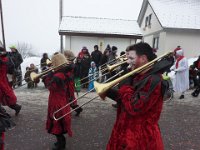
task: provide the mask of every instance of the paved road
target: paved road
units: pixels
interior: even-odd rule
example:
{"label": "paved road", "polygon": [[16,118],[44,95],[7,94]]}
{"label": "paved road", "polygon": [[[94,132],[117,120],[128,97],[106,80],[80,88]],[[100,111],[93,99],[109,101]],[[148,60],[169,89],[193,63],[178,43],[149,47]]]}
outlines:
{"label": "paved road", "polygon": [[[17,125],[14,129],[7,132],[5,142],[6,140],[6,150],[49,150],[55,140],[54,136],[46,133],[45,128],[45,124],[47,105],[48,91],[42,87],[38,87],[37,89],[29,90],[24,87],[16,90],[16,94],[18,98],[18,102],[23,105],[23,109],[18,117],[14,117],[14,112],[8,108],[7,110],[12,116]],[[191,91],[188,91],[186,95],[184,100],[177,99],[177,94],[172,101],[164,104],[164,109],[161,116],[160,122],[160,126],[162,134],[165,147],[166,150],[200,150],[199,138],[200,136],[200,127],[199,129],[200,121],[199,117],[200,115],[200,97],[195,99],[190,96]],[[100,101],[100,99],[97,99],[85,106],[83,111],[80,117],[75,117],[73,113],[72,118],[72,128],[74,134],[72,138],[67,138],[67,150],[105,150],[106,145],[110,135],[113,124],[114,124],[116,111],[111,105],[113,102],[110,100],[104,101]],[[95,93],[91,93],[85,98],[79,101],[80,104],[97,95]]]}

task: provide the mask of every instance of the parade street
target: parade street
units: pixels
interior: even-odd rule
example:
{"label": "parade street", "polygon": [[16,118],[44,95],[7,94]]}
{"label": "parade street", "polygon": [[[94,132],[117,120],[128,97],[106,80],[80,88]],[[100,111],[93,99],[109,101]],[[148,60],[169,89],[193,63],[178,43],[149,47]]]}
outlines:
{"label": "parade street", "polygon": [[[27,89],[26,87],[22,87],[15,90],[18,99],[18,103],[22,105],[22,110],[17,118],[14,115],[14,111],[6,107],[7,112],[10,113],[17,126],[13,129],[6,132],[5,137],[5,150],[50,150],[55,140],[55,137],[47,133],[45,129],[45,125],[47,110],[48,96],[49,92],[41,85],[35,89]],[[165,150],[200,150],[199,138],[200,136],[200,127],[199,129],[200,121],[199,117],[200,115],[200,97],[196,98],[192,98],[190,94],[193,91],[187,91],[185,95],[185,99],[178,100],[179,95],[175,94],[174,99],[164,104],[164,108],[159,122],[165,148]],[[67,150],[105,150],[116,116],[116,109],[112,107],[113,101],[109,100],[103,101],[99,98],[83,107],[83,111],[78,118],[72,112],[72,123],[73,137],[71,138],[67,137]],[[96,96],[95,92],[89,94],[78,102],[81,104]],[[84,93],[79,93],[80,95]]]}

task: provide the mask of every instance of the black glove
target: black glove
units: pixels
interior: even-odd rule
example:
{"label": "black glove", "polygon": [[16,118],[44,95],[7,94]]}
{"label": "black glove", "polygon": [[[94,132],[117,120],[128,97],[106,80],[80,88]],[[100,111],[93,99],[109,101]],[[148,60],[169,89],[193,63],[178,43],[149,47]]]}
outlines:
{"label": "black glove", "polygon": [[112,99],[113,100],[118,101],[119,97],[118,90],[116,89],[110,88],[112,89],[110,89],[106,92],[106,96]]}

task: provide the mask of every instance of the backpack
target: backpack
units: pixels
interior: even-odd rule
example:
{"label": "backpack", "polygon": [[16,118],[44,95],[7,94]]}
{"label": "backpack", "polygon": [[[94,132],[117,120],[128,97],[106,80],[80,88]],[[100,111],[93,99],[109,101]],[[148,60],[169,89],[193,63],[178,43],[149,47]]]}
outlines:
{"label": "backpack", "polygon": [[150,77],[153,78],[153,82],[151,83],[149,93],[148,91],[148,96],[149,96],[157,85],[159,83],[161,83],[161,93],[164,101],[168,100],[169,99],[170,101],[173,95],[172,94],[173,90],[171,81],[169,77],[167,76],[162,76],[162,78],[161,78],[155,73],[159,73],[163,74],[168,71],[171,66],[172,66],[174,62],[172,57],[167,57],[169,58],[165,58],[155,64],[153,68],[145,78],[134,85],[134,86],[138,86],[137,87],[138,92],[142,87],[144,87]]}

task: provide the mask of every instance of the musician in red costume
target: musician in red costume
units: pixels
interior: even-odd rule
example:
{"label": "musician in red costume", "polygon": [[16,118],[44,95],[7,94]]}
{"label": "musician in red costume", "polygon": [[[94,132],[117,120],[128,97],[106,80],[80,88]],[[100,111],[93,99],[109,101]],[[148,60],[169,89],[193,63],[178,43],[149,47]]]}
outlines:
{"label": "musician in red costume", "polygon": [[[48,133],[55,135],[57,139],[57,141],[53,146],[53,150],[60,150],[65,149],[66,145],[66,140],[64,134],[68,133],[67,134],[71,137],[72,136],[71,125],[71,115],[68,115],[61,119],[57,121],[53,119],[53,113],[57,110],[69,103],[69,99],[66,93],[67,85],[66,83],[68,79],[67,72],[68,74],[68,66],[57,69],[55,72],[53,72],[49,73],[45,78],[45,83],[50,93],[49,96],[48,106],[48,110],[46,126]],[[56,67],[62,64],[66,64],[67,63],[66,59],[64,55],[59,53],[55,53],[52,58],[52,67]],[[58,118],[58,117],[63,115],[70,111],[70,106],[67,106],[67,107],[58,113],[57,113],[55,117]]]}
{"label": "musician in red costume", "polygon": [[7,76],[7,69],[8,59],[6,55],[7,55],[7,53],[5,49],[1,47],[0,48],[0,54],[1,52],[0,57],[0,104],[5,105],[15,110],[15,115],[18,115],[21,109],[21,105],[18,105],[17,102],[17,98],[14,93],[13,89],[10,87]]}
{"label": "musician in red costume", "polygon": [[[161,74],[152,67],[140,73],[131,76],[120,83],[121,85],[119,89],[117,90],[111,88],[105,95],[118,102],[117,116],[116,121],[114,125],[110,139],[107,145],[107,150],[163,150],[164,148],[159,127],[158,123],[162,109],[163,105],[163,96],[161,90],[161,84],[162,78]],[[134,45],[130,45],[126,50],[128,54],[127,55],[129,67],[133,70],[144,65],[152,60],[156,58],[156,56],[153,51],[151,47],[146,43],[139,43]],[[104,98],[104,96],[101,97]]]}

